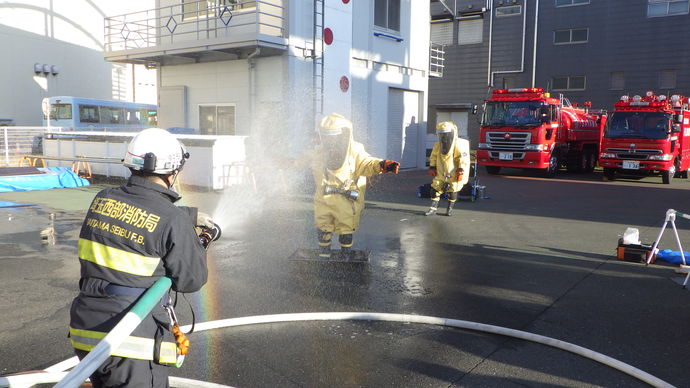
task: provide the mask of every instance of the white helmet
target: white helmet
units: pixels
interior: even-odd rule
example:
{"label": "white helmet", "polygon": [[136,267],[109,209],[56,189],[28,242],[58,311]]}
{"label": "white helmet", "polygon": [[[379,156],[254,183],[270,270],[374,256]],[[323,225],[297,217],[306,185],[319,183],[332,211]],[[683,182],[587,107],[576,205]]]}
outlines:
{"label": "white helmet", "polygon": [[173,174],[181,170],[186,160],[189,156],[184,147],[172,134],[165,130],[157,128],[149,128],[138,133],[131,141],[128,146],[127,152],[123,161],[124,166],[139,171],[156,174]]}

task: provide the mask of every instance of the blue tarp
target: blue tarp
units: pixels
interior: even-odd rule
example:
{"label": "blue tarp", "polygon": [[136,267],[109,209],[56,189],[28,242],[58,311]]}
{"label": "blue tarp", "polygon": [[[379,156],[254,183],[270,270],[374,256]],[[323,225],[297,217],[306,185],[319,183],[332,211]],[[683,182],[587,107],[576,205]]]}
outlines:
{"label": "blue tarp", "polygon": [[0,201],[0,208],[8,208],[27,207],[31,207],[34,205],[29,205],[25,204],[17,203],[6,201]]}
{"label": "blue tarp", "polygon": [[66,188],[83,186],[87,186],[90,184],[88,180],[82,178],[66,167],[49,167],[47,168],[38,168],[45,173],[43,174],[8,176],[4,176],[0,177],[0,192],[26,191],[35,190],[46,190],[56,188]]}
{"label": "blue tarp", "polygon": [[[655,257],[659,259],[673,264],[683,264],[683,263],[680,251],[672,251],[669,249],[665,249],[659,251]],[[690,252],[683,251],[684,257],[685,255],[686,262],[690,263]]]}

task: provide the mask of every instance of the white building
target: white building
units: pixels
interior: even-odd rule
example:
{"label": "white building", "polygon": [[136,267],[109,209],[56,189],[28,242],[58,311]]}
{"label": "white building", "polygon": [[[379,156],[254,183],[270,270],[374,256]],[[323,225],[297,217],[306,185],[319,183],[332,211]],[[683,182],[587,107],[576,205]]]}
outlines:
{"label": "white building", "polygon": [[429,2],[418,0],[267,0],[263,1],[219,0],[212,1],[156,0],[156,7],[105,18],[105,58],[113,63],[142,64],[158,70],[159,126],[193,128],[198,134],[247,136],[273,152],[296,152],[309,146],[316,120],[326,113],[337,112],[351,118],[355,124],[355,137],[364,143],[372,155],[401,161],[403,167],[423,167],[425,163],[428,73],[429,67]]}
{"label": "white building", "polygon": [[149,3],[153,5],[153,0],[131,1],[88,0],[15,0],[0,2],[0,50],[2,57],[0,64],[0,118],[19,126],[41,126],[43,119],[41,102],[44,97],[60,95],[156,103],[156,71],[148,71],[142,66],[112,63],[104,60],[104,18],[108,15],[130,12],[133,6],[140,7]]}

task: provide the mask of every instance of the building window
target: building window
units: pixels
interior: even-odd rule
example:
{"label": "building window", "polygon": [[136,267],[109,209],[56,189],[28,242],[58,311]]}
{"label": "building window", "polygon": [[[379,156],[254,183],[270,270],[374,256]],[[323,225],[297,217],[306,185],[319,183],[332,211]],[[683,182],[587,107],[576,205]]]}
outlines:
{"label": "building window", "polygon": [[622,72],[611,72],[611,84],[610,86],[611,90],[623,90],[625,87],[625,82],[624,73]]}
{"label": "building window", "polygon": [[474,19],[470,20],[461,20],[458,24],[459,29],[458,34],[458,44],[462,45],[469,44],[473,44],[482,43],[483,35],[483,19]]}
{"label": "building window", "polygon": [[659,89],[676,89],[676,70],[662,70],[659,75]]}
{"label": "building window", "polygon": [[689,0],[648,0],[647,17],[658,17],[678,15],[687,14],[689,13]]}
{"label": "building window", "polygon": [[522,6],[520,5],[511,5],[509,6],[497,7],[496,10],[496,17],[509,16],[517,15],[521,14],[521,10]]}
{"label": "building window", "polygon": [[569,6],[576,5],[589,4],[591,0],[555,0],[555,5],[556,7]]}
{"label": "building window", "polygon": [[235,105],[224,104],[222,105],[199,105],[199,122],[200,134],[205,135],[235,135]]}
{"label": "building window", "polygon": [[435,23],[431,22],[431,42],[439,44],[448,45],[453,44],[453,22],[445,22]]}
{"label": "building window", "polygon": [[390,30],[396,31],[400,31],[400,0],[374,0],[374,24],[379,27]]}
{"label": "building window", "polygon": [[588,40],[588,28],[580,28],[576,29],[572,29],[558,30],[554,31],[554,44],[563,44],[582,43],[586,43]]}
{"label": "building window", "polygon": [[552,82],[553,86],[553,90],[585,90],[585,76],[565,76],[563,77],[554,77]]}

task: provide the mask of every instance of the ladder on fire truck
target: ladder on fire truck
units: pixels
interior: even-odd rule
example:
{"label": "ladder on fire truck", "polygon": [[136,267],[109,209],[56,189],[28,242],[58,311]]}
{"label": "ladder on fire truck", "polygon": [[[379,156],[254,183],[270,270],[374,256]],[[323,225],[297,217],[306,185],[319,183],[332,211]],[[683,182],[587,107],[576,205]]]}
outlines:
{"label": "ladder on fire truck", "polygon": [[572,105],[568,98],[567,98],[561,93],[559,93],[559,99],[561,108],[562,107],[568,107],[572,106]]}

